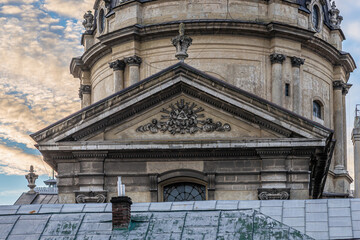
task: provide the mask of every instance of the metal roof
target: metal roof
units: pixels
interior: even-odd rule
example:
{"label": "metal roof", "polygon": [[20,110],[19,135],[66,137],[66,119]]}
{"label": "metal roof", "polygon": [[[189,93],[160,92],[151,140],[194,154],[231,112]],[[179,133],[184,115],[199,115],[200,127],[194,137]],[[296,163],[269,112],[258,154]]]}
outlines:
{"label": "metal roof", "polygon": [[111,215],[111,204],[67,204],[0,206],[0,239],[15,240],[19,239],[24,240],[40,239],[45,240],[92,239],[97,240],[108,239],[211,239],[312,239],[351,239],[360,238],[360,199],[325,199],[321,200],[287,200],[257,201],[210,201],[162,203],[136,203],[132,205],[132,220],[129,230],[112,230]]}

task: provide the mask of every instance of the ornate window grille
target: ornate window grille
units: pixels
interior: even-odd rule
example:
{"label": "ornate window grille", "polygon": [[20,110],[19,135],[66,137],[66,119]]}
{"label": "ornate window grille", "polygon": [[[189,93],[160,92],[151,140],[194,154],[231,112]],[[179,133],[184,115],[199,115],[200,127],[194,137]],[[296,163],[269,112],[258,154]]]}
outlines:
{"label": "ornate window grille", "polygon": [[187,201],[199,201],[206,200],[206,189],[204,185],[202,185],[194,183],[183,182],[181,183],[177,183],[168,185],[163,188],[163,192],[164,202],[168,202]]}

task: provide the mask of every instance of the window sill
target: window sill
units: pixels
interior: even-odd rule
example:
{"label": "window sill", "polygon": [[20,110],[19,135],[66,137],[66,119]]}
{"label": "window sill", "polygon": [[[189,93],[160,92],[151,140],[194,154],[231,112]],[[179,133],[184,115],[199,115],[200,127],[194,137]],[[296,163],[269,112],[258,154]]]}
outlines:
{"label": "window sill", "polygon": [[324,125],[324,120],[319,118],[315,116],[313,116],[312,119],[313,121],[319,123],[319,124]]}

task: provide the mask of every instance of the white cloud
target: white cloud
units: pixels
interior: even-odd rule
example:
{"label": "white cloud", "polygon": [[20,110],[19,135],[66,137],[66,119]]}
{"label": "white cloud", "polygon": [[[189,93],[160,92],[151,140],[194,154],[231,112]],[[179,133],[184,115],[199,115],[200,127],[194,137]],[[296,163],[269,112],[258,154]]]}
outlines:
{"label": "white cloud", "polygon": [[20,7],[16,6],[8,5],[10,6],[3,6],[0,8],[0,12],[4,14],[19,14],[23,11]]}
{"label": "white cloud", "polygon": [[43,8],[48,11],[55,12],[61,15],[69,17],[76,18],[80,19],[87,10],[91,10],[93,8],[94,0],[77,0],[76,3],[72,0],[44,0]]}

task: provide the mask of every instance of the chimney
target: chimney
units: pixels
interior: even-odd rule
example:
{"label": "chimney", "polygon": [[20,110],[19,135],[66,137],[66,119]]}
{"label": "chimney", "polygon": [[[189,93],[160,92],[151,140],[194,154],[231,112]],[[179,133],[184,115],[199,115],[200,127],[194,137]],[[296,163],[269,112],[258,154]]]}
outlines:
{"label": "chimney", "polygon": [[130,197],[125,196],[121,196],[117,197],[114,197],[110,200],[112,204],[112,221],[113,229],[128,229],[131,219],[131,206],[132,202]]}
{"label": "chimney", "polygon": [[130,197],[126,196],[125,195],[125,185],[123,185],[121,181],[121,177],[118,177],[118,197],[113,197],[110,201],[112,204],[112,222],[113,228],[114,230],[119,229],[128,229],[131,219],[131,209],[132,201]]}

